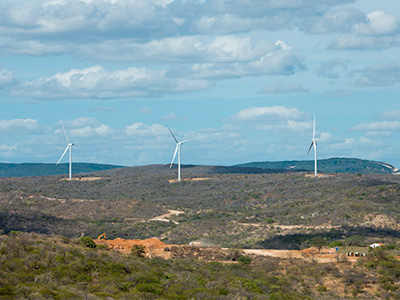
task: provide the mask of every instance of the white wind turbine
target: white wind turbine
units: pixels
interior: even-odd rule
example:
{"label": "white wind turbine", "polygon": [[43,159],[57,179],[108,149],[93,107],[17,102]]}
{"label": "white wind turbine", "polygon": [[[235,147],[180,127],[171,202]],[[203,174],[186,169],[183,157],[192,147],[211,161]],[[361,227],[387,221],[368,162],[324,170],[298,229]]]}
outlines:
{"label": "white wind turbine", "polygon": [[318,139],[315,138],[316,130],[316,125],[315,116],[314,114],[313,125],[313,136],[311,144],[307,154],[309,154],[310,151],[313,146],[314,149],[314,176],[317,177],[317,143]]}
{"label": "white wind turbine", "polygon": [[72,180],[72,147],[74,144],[70,142],[67,135],[62,121],[61,122],[62,128],[66,139],[67,141],[67,145],[63,153],[60,158],[56,164],[57,165],[58,165],[68,150],[69,150],[69,180]]}
{"label": "white wind turbine", "polygon": [[176,146],[174,154],[171,162],[170,167],[171,168],[173,164],[177,153],[178,153],[178,181],[181,181],[181,145],[186,142],[191,140],[187,139],[189,140],[178,141],[169,127],[168,128],[172,136],[176,143]]}

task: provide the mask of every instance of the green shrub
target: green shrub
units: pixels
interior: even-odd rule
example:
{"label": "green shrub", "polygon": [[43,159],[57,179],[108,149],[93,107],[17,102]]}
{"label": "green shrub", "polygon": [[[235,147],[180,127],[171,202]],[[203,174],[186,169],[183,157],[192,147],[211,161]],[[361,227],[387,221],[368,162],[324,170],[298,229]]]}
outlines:
{"label": "green shrub", "polygon": [[133,245],[132,249],[131,250],[131,255],[135,257],[145,257],[146,253],[145,249],[146,247],[142,245]]}
{"label": "green shrub", "polygon": [[237,260],[242,263],[245,264],[250,264],[252,260],[250,257],[244,256],[240,256]]}
{"label": "green shrub", "polygon": [[12,296],[14,294],[15,290],[14,291],[14,286],[9,284],[6,284],[0,287],[0,296]]}
{"label": "green shrub", "polygon": [[341,241],[334,241],[333,243],[332,241],[329,245],[330,248],[333,248],[343,246],[343,242]]}
{"label": "green shrub", "polygon": [[275,222],[275,220],[273,218],[269,217],[265,219],[265,221],[267,224],[271,224]]}
{"label": "green shrub", "polygon": [[80,244],[89,248],[96,248],[96,245],[92,238],[88,237],[82,237],[78,240],[79,244]]}
{"label": "green shrub", "polygon": [[138,283],[135,288],[139,291],[141,292],[150,293],[158,295],[162,295],[163,291],[163,289],[160,285],[152,283]]}

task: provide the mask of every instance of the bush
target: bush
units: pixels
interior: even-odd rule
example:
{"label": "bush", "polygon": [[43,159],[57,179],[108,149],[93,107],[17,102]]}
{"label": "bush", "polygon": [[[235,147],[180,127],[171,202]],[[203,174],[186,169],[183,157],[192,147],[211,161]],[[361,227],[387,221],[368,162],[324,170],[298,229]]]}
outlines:
{"label": "bush", "polygon": [[237,260],[242,263],[245,264],[250,264],[252,260],[250,257],[244,256],[240,256]]}
{"label": "bush", "polygon": [[329,245],[330,248],[333,248],[343,246],[343,242],[341,241],[334,241],[333,243],[332,241]]}
{"label": "bush", "polygon": [[135,257],[145,257],[146,253],[145,249],[146,247],[142,245],[133,245],[132,249],[131,250],[131,255]]}
{"label": "bush", "polygon": [[78,240],[79,244],[80,244],[89,248],[96,248],[96,245],[92,238],[88,237],[82,237]]}

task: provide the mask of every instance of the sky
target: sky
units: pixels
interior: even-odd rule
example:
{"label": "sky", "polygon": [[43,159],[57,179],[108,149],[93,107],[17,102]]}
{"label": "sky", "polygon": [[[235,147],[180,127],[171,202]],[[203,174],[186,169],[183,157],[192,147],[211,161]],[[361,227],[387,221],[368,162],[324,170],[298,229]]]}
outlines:
{"label": "sky", "polygon": [[61,120],[73,145],[73,161],[125,165],[169,164],[175,151],[175,143],[168,130],[168,125],[178,140],[191,139],[182,146],[182,164],[230,165],[254,161],[304,160],[313,159],[312,153],[306,155],[312,138],[312,122],[315,114],[319,158],[350,157],[382,161],[400,167],[400,0],[87,0],[2,0],[0,6],[0,162],[16,163],[29,162],[56,163],[67,144],[62,129]]}

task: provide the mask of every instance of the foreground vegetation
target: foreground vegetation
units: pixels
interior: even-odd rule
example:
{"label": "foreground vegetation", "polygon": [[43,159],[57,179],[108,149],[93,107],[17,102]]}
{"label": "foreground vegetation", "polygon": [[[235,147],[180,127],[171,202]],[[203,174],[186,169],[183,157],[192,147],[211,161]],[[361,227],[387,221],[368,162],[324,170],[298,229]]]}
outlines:
{"label": "foreground vegetation", "polygon": [[400,262],[382,250],[372,251],[354,266],[345,261],[328,264],[319,264],[312,260],[281,260],[277,258],[259,258],[231,264],[201,262],[187,259],[164,260],[159,258],[147,259],[133,253],[125,256],[111,250],[95,248],[87,239],[71,239],[67,237],[41,235],[13,232],[6,236],[0,236],[0,299],[182,299],[350,299],[354,297],[362,299],[372,299],[378,297],[393,299],[399,299]]}

